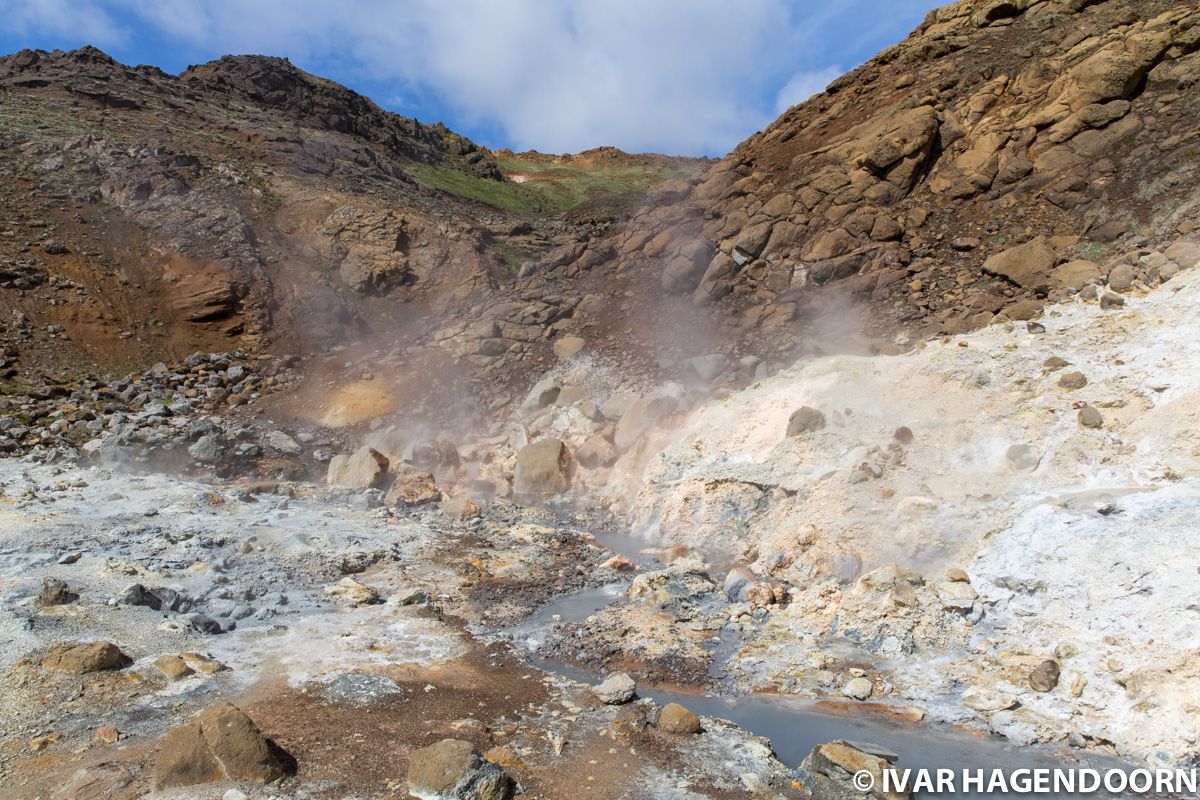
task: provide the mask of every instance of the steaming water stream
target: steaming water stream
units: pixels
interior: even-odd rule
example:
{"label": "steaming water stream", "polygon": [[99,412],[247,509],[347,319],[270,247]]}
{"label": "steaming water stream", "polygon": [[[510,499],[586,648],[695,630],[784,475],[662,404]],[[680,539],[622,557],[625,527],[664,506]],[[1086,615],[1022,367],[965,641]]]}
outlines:
{"label": "steaming water stream", "polygon": [[[817,701],[775,695],[755,694],[736,696],[704,694],[639,685],[639,694],[661,704],[676,702],[701,715],[728,720],[756,735],[768,738],[778,758],[791,767],[797,766],[817,745],[839,739],[869,745],[898,755],[895,764],[901,769],[953,769],[958,777],[962,770],[1004,770],[1008,774],[1017,769],[1091,768],[1100,770],[1132,767],[1113,757],[1046,746],[1019,746],[997,737],[977,735],[934,723],[907,724],[877,716],[838,714],[821,708]],[[585,683],[598,683],[596,676],[578,667],[541,656],[536,652],[554,626],[582,621],[623,596],[627,581],[583,590],[557,598],[507,632],[528,651],[530,660],[541,669]],[[1016,798],[1028,795],[960,792],[953,796],[963,798]],[[1114,797],[1119,796],[1101,792],[1078,797]],[[945,797],[919,791],[916,798]],[[619,548],[626,553],[636,550],[627,542]]]}

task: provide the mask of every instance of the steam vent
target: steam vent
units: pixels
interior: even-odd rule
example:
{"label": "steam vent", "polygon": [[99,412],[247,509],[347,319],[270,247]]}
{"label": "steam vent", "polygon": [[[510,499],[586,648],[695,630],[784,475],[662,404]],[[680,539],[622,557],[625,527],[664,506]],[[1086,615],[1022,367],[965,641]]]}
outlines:
{"label": "steam vent", "polygon": [[892,800],[943,797],[1195,797],[1200,791],[1200,46],[1200,4],[1175,0],[844,0],[820,10],[800,2],[589,4],[346,4],[153,10],[126,3],[30,0],[1,35],[0,164],[0,796],[6,800]]}

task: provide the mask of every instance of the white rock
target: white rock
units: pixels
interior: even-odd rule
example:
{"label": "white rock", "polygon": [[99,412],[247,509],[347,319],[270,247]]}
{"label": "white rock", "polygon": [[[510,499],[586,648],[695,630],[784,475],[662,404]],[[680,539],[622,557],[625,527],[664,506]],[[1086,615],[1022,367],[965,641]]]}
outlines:
{"label": "white rock", "polygon": [[872,682],[868,679],[864,677],[856,677],[847,682],[842,689],[842,694],[853,699],[860,700],[866,700],[871,696],[874,690]]}
{"label": "white rock", "polygon": [[606,680],[592,688],[593,693],[604,703],[610,705],[618,705],[627,703],[635,697],[636,687],[635,681],[627,674],[621,672],[608,677]]}

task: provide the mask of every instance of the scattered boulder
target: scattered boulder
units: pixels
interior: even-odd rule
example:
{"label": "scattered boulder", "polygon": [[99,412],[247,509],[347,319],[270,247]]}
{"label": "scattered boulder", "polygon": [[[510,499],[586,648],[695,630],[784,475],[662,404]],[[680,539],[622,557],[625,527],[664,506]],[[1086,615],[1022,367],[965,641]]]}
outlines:
{"label": "scattered boulder", "polygon": [[1091,405],[1085,405],[1078,410],[1077,416],[1077,420],[1080,426],[1090,429],[1096,429],[1102,427],[1104,421],[1101,412]]}
{"label": "scattered boulder", "polygon": [[43,579],[43,586],[38,598],[39,603],[45,607],[64,605],[71,603],[78,599],[78,594],[70,591],[68,585],[63,581],[46,575]]}
{"label": "scattered boulder", "polygon": [[143,606],[159,611],[176,612],[183,611],[191,607],[191,602],[188,598],[176,591],[167,587],[148,588],[138,582],[124,588],[116,600],[120,603],[130,605]]}
{"label": "scattered boulder", "polygon": [[586,340],[577,336],[565,336],[556,340],[553,346],[553,352],[556,357],[561,360],[565,360],[574,356],[583,350],[586,345]]}
{"label": "scattered boulder", "polygon": [[1110,271],[1108,277],[1108,285],[1111,290],[1118,292],[1124,292],[1129,290],[1133,285],[1136,276],[1133,267],[1128,264],[1119,264]]}
{"label": "scattered boulder", "polygon": [[224,663],[207,655],[191,651],[179,653],[179,657],[185,661],[187,665],[200,674],[209,675],[229,669]]}
{"label": "scattered boulder", "polygon": [[483,755],[484,759],[501,767],[506,770],[525,770],[529,768],[512,747],[505,745],[501,745],[490,748]]}
{"label": "scattered boulder", "polygon": [[324,592],[327,596],[342,600],[352,607],[377,604],[383,602],[378,590],[370,586],[361,583],[348,576],[330,586],[325,587]]}
{"label": "scattered boulder", "polygon": [[914,586],[906,582],[898,582],[891,589],[889,593],[889,598],[895,606],[906,608],[916,608],[920,603],[919,597]]}
{"label": "scattered boulder", "polygon": [[621,572],[632,572],[636,571],[636,564],[622,554],[616,554],[606,560],[598,565],[598,569],[609,569]]}
{"label": "scattered boulder", "polygon": [[[884,773],[895,769],[886,758],[861,749],[870,745],[855,745],[843,740],[838,740],[830,743],[819,745],[805,758],[801,765],[805,785],[812,793],[812,797],[824,800],[905,800],[912,797],[910,793],[887,792],[883,790]],[[865,792],[854,783],[855,777],[861,773],[869,774],[871,787]]]}
{"label": "scattered boulder", "polygon": [[539,411],[550,406],[555,403],[562,389],[561,385],[554,378],[543,378],[534,385],[520,407],[521,411],[526,413]]}
{"label": "scattered boulder", "polygon": [[636,683],[627,673],[618,673],[608,677],[601,683],[592,687],[592,691],[601,702],[610,705],[621,705],[629,702],[634,698],[636,691]]}
{"label": "scattered boulder", "polygon": [[43,669],[72,674],[83,674],[121,669],[133,661],[113,643],[105,641],[97,641],[84,644],[62,644],[51,649],[42,660]]}
{"label": "scattered boulder", "polygon": [[694,291],[715,253],[711,244],[703,241],[693,241],[686,244],[676,253],[667,260],[661,276],[661,284],[664,291],[674,294]]}
{"label": "scattered boulder", "polygon": [[396,471],[395,478],[385,497],[385,503],[391,506],[415,507],[437,502],[442,499],[442,494],[437,486],[433,474],[402,463]]}
{"label": "scattered boulder", "polygon": [[622,706],[616,712],[608,727],[609,732],[615,741],[630,742],[635,740],[651,726],[651,715],[647,704],[637,703]]}
{"label": "scattered boulder", "polygon": [[823,413],[818,410],[808,406],[802,406],[790,415],[787,427],[786,435],[790,437],[821,430],[826,426],[826,419]]}
{"label": "scattered boulder", "polygon": [[1060,376],[1058,382],[1061,387],[1068,390],[1076,390],[1082,388],[1087,385],[1088,381],[1085,375],[1077,370],[1069,373],[1065,373]]}
{"label": "scattered boulder", "polygon": [[1096,227],[1091,233],[1091,236],[1100,242],[1112,242],[1119,238],[1126,233],[1128,226],[1126,223],[1118,220],[1109,220]]}
{"label": "scattered boulder", "polygon": [[407,783],[410,794],[424,800],[505,800],[511,796],[515,787],[511,779],[500,765],[485,759],[471,742],[455,739],[445,739],[412,753],[409,762]]}
{"label": "scattered boulder", "polygon": [[781,584],[777,586],[766,582],[760,582],[749,585],[744,592],[746,601],[756,608],[763,608],[784,602],[787,595],[786,585]]}
{"label": "scattered boulder", "polygon": [[722,591],[731,602],[737,602],[745,600],[749,591],[757,582],[757,578],[749,568],[744,566],[734,566],[727,574],[723,583]]}
{"label": "scattered boulder", "polygon": [[591,435],[577,451],[575,455],[578,463],[587,468],[601,468],[610,466],[617,460],[618,455],[614,446],[603,436],[597,433]]}
{"label": "scattered boulder", "polygon": [[1078,289],[1100,278],[1103,273],[1100,266],[1094,262],[1086,260],[1073,260],[1053,268],[1051,275],[1051,283],[1054,288]]}
{"label": "scattered boulder", "polygon": [[155,781],[158,788],[189,786],[223,780],[246,780],[264,784],[279,780],[288,770],[288,757],[266,739],[250,719],[239,709],[228,702],[202,712],[195,720],[169,730],[162,744],[155,767]]}
{"label": "scattered boulder", "polygon": [[442,508],[442,514],[450,518],[462,521],[479,518],[482,514],[481,508],[469,495],[459,494],[451,497],[444,502]]}
{"label": "scattered boulder", "polygon": [[854,677],[842,687],[842,694],[847,697],[862,701],[868,699],[873,693],[874,688],[872,682],[865,677]]}
{"label": "scattered boulder", "polygon": [[977,599],[978,595],[974,588],[969,583],[961,581],[948,580],[937,585],[936,590],[939,599],[945,608],[954,611],[965,613],[972,610]]}
{"label": "scattered boulder", "polygon": [[689,735],[699,733],[701,729],[701,721],[698,715],[681,705],[674,703],[667,703],[660,711],[655,725],[657,729],[667,733],[679,735]]}
{"label": "scattered boulder", "polygon": [[385,455],[373,448],[364,446],[348,456],[342,455],[334,456],[329,462],[326,479],[327,484],[359,489],[382,488],[388,475],[389,461]]}
{"label": "scattered boulder", "polygon": [[544,439],[521,448],[517,453],[513,484],[513,492],[517,497],[536,498],[543,498],[567,491],[571,484],[571,460],[569,451],[564,443],[557,439]]}
{"label": "scattered boulder", "polygon": [[1004,308],[1003,313],[1010,319],[1016,321],[1024,321],[1033,319],[1040,314],[1043,308],[1043,303],[1037,300],[1026,298],[1018,301]]}
{"label": "scattered boulder", "polygon": [[191,675],[195,674],[195,670],[190,667],[184,659],[176,655],[167,654],[161,656],[155,660],[154,664],[169,680],[173,681],[180,680]]}
{"label": "scattered boulder", "polygon": [[1162,251],[1164,256],[1169,262],[1176,264],[1179,269],[1188,269],[1200,265],[1200,242],[1181,239]]}
{"label": "scattered boulder", "polygon": [[557,398],[554,405],[561,407],[568,407],[584,401],[588,399],[590,395],[589,391],[585,387],[577,386],[563,386]]}
{"label": "scattered boulder", "polygon": [[1006,450],[1006,459],[1012,468],[1019,471],[1031,471],[1036,469],[1040,462],[1042,455],[1040,451],[1032,445],[1026,444],[1013,444]]}
{"label": "scattered boulder", "polygon": [[1028,674],[1028,683],[1033,690],[1043,693],[1053,691],[1059,683],[1060,669],[1058,663],[1053,660],[1044,660]]}
{"label": "scattered boulder", "polygon": [[1046,237],[1040,236],[1028,242],[1005,250],[988,258],[983,265],[984,272],[1006,278],[1022,288],[1034,289],[1049,286],[1051,271],[1055,265],[1056,256],[1054,251]]}
{"label": "scattered boulder", "polygon": [[284,432],[276,430],[271,430],[266,437],[266,442],[271,448],[280,453],[287,455],[297,455],[301,453],[303,448],[296,440]]}

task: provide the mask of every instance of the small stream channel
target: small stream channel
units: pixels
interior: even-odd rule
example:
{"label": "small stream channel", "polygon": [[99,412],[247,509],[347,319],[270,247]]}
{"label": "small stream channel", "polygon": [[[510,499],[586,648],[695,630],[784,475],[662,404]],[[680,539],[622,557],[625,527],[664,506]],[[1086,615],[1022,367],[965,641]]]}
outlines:
{"label": "small stream channel", "polygon": [[[837,714],[820,707],[816,700],[768,694],[716,695],[667,689],[639,684],[639,694],[661,704],[676,702],[700,715],[728,720],[756,735],[768,738],[777,757],[789,767],[797,767],[816,745],[842,739],[876,752],[893,754],[899,769],[952,769],[960,776],[963,770],[1004,770],[1008,774],[1017,769],[1092,768],[1102,772],[1107,769],[1132,769],[1131,765],[1116,758],[1057,746],[1017,746],[1002,738],[957,730],[947,725],[929,722],[908,724],[874,715]],[[621,598],[629,585],[628,581],[582,590],[558,597],[506,632],[529,653],[530,661],[543,670],[589,684],[596,684],[600,678],[578,667],[540,656],[536,652],[554,626],[581,621]],[[610,535],[602,543],[645,565],[647,558],[636,552],[638,544],[626,536],[624,541]],[[957,792],[954,798],[1017,798],[1029,795]],[[1072,797],[1118,797],[1103,792]],[[916,798],[947,797],[919,791]]]}

